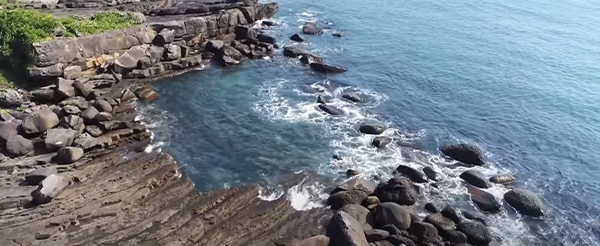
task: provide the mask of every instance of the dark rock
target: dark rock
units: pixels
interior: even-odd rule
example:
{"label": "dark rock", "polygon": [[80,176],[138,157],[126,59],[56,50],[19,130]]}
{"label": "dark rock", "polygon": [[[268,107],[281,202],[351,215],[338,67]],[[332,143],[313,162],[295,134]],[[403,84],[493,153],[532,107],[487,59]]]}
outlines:
{"label": "dark rock", "polygon": [[259,34],[255,37],[261,42],[263,42],[271,44],[276,44],[276,39],[274,37],[267,35],[263,34]]}
{"label": "dark rock", "polygon": [[459,231],[455,230],[450,230],[441,233],[444,239],[453,243],[467,243],[467,236],[463,233]]}
{"label": "dark rock", "polygon": [[435,205],[431,203],[427,203],[424,207],[424,209],[432,213],[436,213],[440,212],[438,208]]}
{"label": "dark rock", "polygon": [[416,236],[420,241],[430,241],[437,240],[438,238],[438,232],[435,226],[429,223],[415,221],[417,222],[412,222],[412,223],[409,229],[409,233]]}
{"label": "dark rock", "polygon": [[339,66],[328,65],[326,64],[314,62],[312,63],[310,63],[310,67],[314,70],[318,72],[325,73],[342,73],[347,71],[347,68]]}
{"label": "dark rock", "polygon": [[323,111],[331,115],[344,115],[344,113],[342,110],[330,105],[319,104],[318,107]]}
{"label": "dark rock", "polygon": [[346,246],[350,245],[357,246],[368,246],[368,242],[366,239],[363,229],[359,223],[353,217],[343,211],[339,211],[334,213],[328,225],[326,234],[330,239],[330,246]]}
{"label": "dark rock", "polygon": [[297,42],[303,42],[304,40],[304,38],[298,34],[295,34],[291,36],[290,39]]}
{"label": "dark rock", "polygon": [[387,238],[390,234],[389,232],[384,230],[378,229],[373,229],[369,230],[366,230],[364,231],[366,238],[368,242],[374,242],[383,240]]}
{"label": "dark rock", "polygon": [[76,136],[77,132],[75,130],[67,129],[63,129],[57,128],[48,130],[46,135],[45,142],[46,149],[51,150],[55,150],[59,149],[63,147],[71,146]]}
{"label": "dark rock", "polygon": [[0,122],[0,139],[4,142],[8,141],[11,137],[18,134],[18,132],[19,124],[18,124],[14,122]]}
{"label": "dark rock", "polygon": [[363,101],[361,97],[358,95],[354,93],[349,93],[342,95],[342,98],[346,99],[353,102],[361,102]]}
{"label": "dark rock", "polygon": [[427,179],[424,173],[413,168],[405,165],[399,165],[396,169],[396,171],[406,176],[412,181],[418,183],[426,183]]}
{"label": "dark rock", "polygon": [[499,212],[501,207],[501,205],[492,194],[472,186],[467,186],[468,191],[470,194],[471,199],[482,211],[493,212]]}
{"label": "dark rock", "polygon": [[174,31],[164,28],[154,37],[153,42],[155,44],[159,46],[164,46],[162,45],[168,44],[174,41],[175,37]]}
{"label": "dark rock", "polygon": [[66,163],[66,164],[75,162],[76,161],[83,157],[84,151],[83,149],[76,147],[64,147],[60,149],[59,149],[57,153],[57,160],[61,163]]}
{"label": "dark rock", "polygon": [[444,216],[440,213],[435,213],[430,215],[429,215],[422,221],[427,222],[433,224],[438,230],[439,231],[447,231],[456,229],[456,224],[450,219]]}
{"label": "dark rock", "polygon": [[6,149],[9,154],[16,156],[21,156],[26,154],[32,151],[34,148],[33,144],[31,140],[27,139],[20,135],[12,135],[6,143]]}
{"label": "dark rock", "polygon": [[12,108],[20,106],[26,102],[28,101],[27,97],[15,89],[6,88],[0,90],[0,107],[3,108]]}
{"label": "dark rock", "polygon": [[392,142],[392,140],[390,137],[384,136],[377,136],[379,137],[375,137],[372,141],[372,145],[378,148],[385,148],[388,144]]}
{"label": "dark rock", "polygon": [[360,174],[358,171],[352,169],[348,169],[346,172],[347,177],[351,177],[356,176]]}
{"label": "dark rock", "polygon": [[138,62],[137,68],[140,69],[146,69],[151,67],[152,66],[152,62],[149,57],[145,57],[141,59]]}
{"label": "dark rock", "polygon": [[427,167],[423,168],[423,171],[428,178],[433,181],[440,181],[441,179],[441,178],[437,172],[430,167]]}
{"label": "dark rock", "polygon": [[387,242],[388,241],[394,245],[417,246],[417,244],[411,239],[410,238],[397,235],[391,235],[387,238]]}
{"label": "dark rock", "polygon": [[324,235],[317,235],[319,236],[314,236],[303,240],[296,246],[328,246],[330,242],[330,238]]}
{"label": "dark rock", "polygon": [[482,218],[478,216],[473,213],[466,211],[462,211],[462,215],[466,218],[470,220],[477,221],[483,224],[483,225],[487,225],[487,222]]}
{"label": "dark rock", "polygon": [[58,116],[53,112],[49,110],[43,110],[34,113],[26,117],[23,121],[21,125],[22,131],[26,134],[34,134],[41,133],[58,125],[59,121]]}
{"label": "dark rock", "polygon": [[95,119],[96,115],[100,112],[94,107],[92,106],[87,109],[83,111],[80,115],[82,119],[86,122],[91,122]]}
{"label": "dark rock", "polygon": [[75,130],[79,130],[83,128],[83,126],[84,120],[80,117],[76,115],[69,115],[65,117],[60,121],[60,126],[64,127],[65,128],[70,128]]}
{"label": "dark rock", "polygon": [[319,95],[318,97],[317,95],[317,103],[324,104],[328,103],[328,102],[323,96]]}
{"label": "dark rock", "polygon": [[318,56],[311,51],[299,45],[293,45],[289,46],[285,46],[283,52],[284,56],[291,57],[297,57],[301,56],[312,57],[320,59]]}
{"label": "dark rock", "polygon": [[245,44],[239,44],[238,46],[237,44],[235,48],[243,55],[246,56],[250,56],[252,54],[249,46]]}
{"label": "dark rock", "polygon": [[323,33],[323,29],[317,26],[315,23],[311,22],[306,22],[303,27],[302,29],[303,33],[308,34],[314,35],[321,34]]}
{"label": "dark rock", "polygon": [[375,222],[376,226],[383,226],[389,224],[396,226],[399,230],[404,230],[409,228],[411,224],[411,218],[410,211],[406,208],[396,203],[390,202],[384,202],[379,204],[374,207],[373,212],[375,216]]}
{"label": "dark rock", "polygon": [[220,40],[209,40],[206,45],[205,47],[205,51],[211,52],[216,54],[224,46],[224,42]]}
{"label": "dark rock", "polygon": [[334,154],[332,157],[333,159],[338,160],[342,160],[342,157],[340,155]]}
{"label": "dark rock", "polygon": [[460,178],[464,180],[468,183],[474,186],[481,188],[487,188],[491,187],[491,185],[482,173],[476,170],[471,169],[464,172],[460,175]]}
{"label": "dark rock", "polygon": [[276,24],[275,22],[267,20],[263,20],[261,23],[262,25],[267,26],[275,26]]}
{"label": "dark rock", "polygon": [[342,37],[343,35],[343,34],[338,32],[334,32],[333,34],[332,32],[332,36],[337,37]]}
{"label": "dark rock", "polygon": [[359,131],[362,133],[367,134],[378,135],[383,133],[387,128],[386,126],[380,125],[368,124],[364,124],[359,127]]}
{"label": "dark rock", "polygon": [[489,180],[490,182],[500,184],[505,184],[513,182],[513,181],[517,179],[514,176],[510,175],[494,175],[496,176],[492,176]]}
{"label": "dark rock", "polygon": [[468,222],[463,222],[457,225],[458,230],[465,234],[467,238],[467,242],[470,244],[480,246],[488,245],[492,241],[492,237],[488,229],[484,226],[478,223]]}
{"label": "dark rock", "polygon": [[461,220],[456,211],[453,207],[448,205],[441,211],[441,214],[445,217],[450,219],[457,224],[460,223]]}
{"label": "dark rock", "polygon": [[360,205],[356,204],[347,204],[340,209],[340,211],[343,211],[347,213],[357,220],[361,226],[365,229],[369,229],[373,228],[374,224],[374,217],[372,213],[366,208]]}
{"label": "dark rock", "polygon": [[61,78],[59,78],[57,83],[56,90],[57,94],[62,97],[65,98],[69,98],[75,96],[75,88],[73,84],[75,82],[72,80],[68,80]]}
{"label": "dark rock", "polygon": [[381,202],[393,202],[397,203],[401,205],[413,205],[416,201],[418,193],[413,185],[406,179],[392,178],[388,183],[384,185],[380,185],[375,192],[377,197],[379,198]]}
{"label": "dark rock", "polygon": [[57,174],[57,169],[54,167],[47,167],[45,168],[40,168],[30,172],[25,175],[25,182],[30,185],[37,185],[41,182],[47,177],[53,174]]}
{"label": "dark rock", "polygon": [[478,165],[480,166],[485,164],[484,156],[481,150],[477,146],[466,144],[456,144],[454,145],[447,145],[441,148],[443,154],[463,163],[473,165]]}
{"label": "dark rock", "polygon": [[539,217],[544,215],[547,209],[542,200],[534,193],[528,190],[520,189],[521,188],[516,188],[504,194],[504,198],[506,202],[522,214],[535,217]]}
{"label": "dark rock", "polygon": [[34,202],[38,204],[43,204],[48,203],[57,196],[65,189],[68,184],[69,183],[60,176],[53,174],[44,179],[38,186],[38,187],[32,194]]}
{"label": "dark rock", "polygon": [[257,35],[255,31],[248,27],[242,26],[236,26],[235,29],[236,40],[241,40],[252,39],[256,38]]}
{"label": "dark rock", "polygon": [[35,102],[53,102],[59,100],[57,93],[54,92],[56,91],[51,89],[45,88],[41,88],[43,89],[39,89],[30,91],[31,97],[30,99]]}

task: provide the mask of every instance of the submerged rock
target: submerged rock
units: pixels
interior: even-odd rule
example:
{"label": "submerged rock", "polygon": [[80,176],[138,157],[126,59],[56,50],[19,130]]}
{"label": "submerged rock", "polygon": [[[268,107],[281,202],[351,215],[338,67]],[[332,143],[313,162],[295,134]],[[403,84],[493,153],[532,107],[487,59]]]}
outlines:
{"label": "submerged rock", "polygon": [[481,149],[476,146],[467,144],[455,144],[453,145],[447,145],[442,147],[441,150],[443,154],[463,163],[473,165],[478,165],[480,166],[486,164]]}
{"label": "submerged rock", "polygon": [[388,144],[392,142],[392,140],[390,137],[384,136],[377,136],[379,137],[375,137],[372,141],[372,145],[378,148],[385,148]]}
{"label": "submerged rock", "polygon": [[406,176],[412,181],[418,183],[426,183],[427,181],[427,177],[426,179],[425,174],[411,167],[404,165],[399,165],[396,169],[396,171]]}
{"label": "submerged rock", "polygon": [[323,96],[319,95],[318,97],[317,95],[317,99],[316,102],[321,104],[325,104],[328,103],[327,98],[326,100]]}
{"label": "submerged rock", "polygon": [[547,209],[545,205],[539,197],[534,193],[530,191],[518,188],[516,188],[504,194],[504,198],[506,202],[522,214],[531,216],[535,217],[539,217],[544,215]]}
{"label": "submerged rock", "polygon": [[492,212],[499,212],[501,207],[501,204],[497,201],[493,195],[487,192],[472,186],[467,186],[471,199],[477,206],[477,207],[483,211]]}
{"label": "submerged rock", "polygon": [[510,175],[494,175],[496,176],[492,176],[489,180],[490,182],[500,184],[505,184],[513,182],[513,181],[517,179],[514,176]]}
{"label": "submerged rock", "polygon": [[339,66],[328,65],[326,64],[315,62],[311,63],[310,62],[310,67],[314,70],[318,72],[327,73],[342,73],[347,71],[347,68]]}
{"label": "submerged rock", "polygon": [[290,39],[297,42],[303,42],[304,40],[304,38],[298,34],[295,34],[291,36]]}
{"label": "submerged rock", "polygon": [[347,177],[351,177],[356,176],[360,174],[358,171],[352,169],[348,169],[346,172]]}
{"label": "submerged rock", "polygon": [[382,134],[387,128],[387,127],[382,125],[368,124],[364,124],[359,127],[359,131],[362,133],[366,134],[377,135]]}
{"label": "submerged rock", "polygon": [[303,33],[308,34],[314,35],[318,35],[323,33],[323,29],[319,27],[313,22],[306,22],[303,27],[302,29]]}
{"label": "submerged rock", "polygon": [[317,107],[323,111],[331,115],[344,115],[344,113],[342,110],[330,105],[327,105],[321,104]]}
{"label": "submerged rock", "polygon": [[428,178],[433,181],[440,181],[441,179],[441,177],[439,175],[433,168],[429,167],[425,167],[424,166],[423,171]]}
{"label": "submerged rock", "polygon": [[355,93],[346,93],[348,94],[343,94],[342,97],[343,98],[353,102],[362,102],[363,100],[360,96]]}
{"label": "submerged rock", "polygon": [[481,172],[471,169],[464,172],[460,175],[460,178],[464,180],[468,183],[474,186],[481,188],[487,188],[491,187],[491,185]]}

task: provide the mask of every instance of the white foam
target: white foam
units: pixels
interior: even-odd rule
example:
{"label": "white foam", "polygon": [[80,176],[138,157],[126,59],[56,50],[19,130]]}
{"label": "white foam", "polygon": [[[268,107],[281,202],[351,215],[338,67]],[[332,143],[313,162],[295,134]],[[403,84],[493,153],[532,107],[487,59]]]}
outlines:
{"label": "white foam", "polygon": [[286,198],[291,204],[293,208],[300,211],[304,211],[324,206],[324,201],[327,199],[328,195],[322,192],[324,186],[318,182],[310,183],[306,183],[307,179],[305,178],[298,184],[288,189]]}
{"label": "white foam", "polygon": [[260,186],[259,191],[258,198],[264,201],[272,201],[277,200],[282,197],[285,193],[279,185],[276,189],[274,189],[266,190],[265,188],[261,187]]}

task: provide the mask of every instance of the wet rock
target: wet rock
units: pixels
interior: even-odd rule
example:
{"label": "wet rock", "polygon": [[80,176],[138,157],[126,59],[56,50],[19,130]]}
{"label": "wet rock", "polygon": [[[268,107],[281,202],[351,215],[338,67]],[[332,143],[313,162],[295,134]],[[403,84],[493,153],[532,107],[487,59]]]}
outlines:
{"label": "wet rock", "polygon": [[438,208],[433,204],[431,203],[427,203],[424,207],[425,210],[430,212],[432,213],[436,213],[440,212]]}
{"label": "wet rock", "polygon": [[344,115],[344,112],[340,109],[330,105],[319,104],[318,107],[321,110],[331,115]]}
{"label": "wet rock", "polygon": [[86,122],[92,122],[95,118],[98,113],[99,115],[99,111],[94,107],[92,106],[87,109],[83,111],[80,115],[82,119]]}
{"label": "wet rock", "polygon": [[438,240],[438,232],[435,226],[429,223],[416,221],[417,222],[412,222],[412,223],[409,229],[409,233],[416,236],[419,240],[420,241],[431,241]]}
{"label": "wet rock", "polygon": [[310,63],[310,67],[315,71],[323,73],[342,73],[347,71],[347,68],[339,66],[328,65],[326,64],[314,62],[312,63]]}
{"label": "wet rock", "polygon": [[426,183],[427,181],[425,174],[411,167],[405,165],[401,165],[396,168],[396,171],[406,176],[412,181],[418,183]]}
{"label": "wet rock", "polygon": [[522,214],[531,216],[535,217],[539,217],[544,215],[547,209],[541,199],[534,193],[524,189],[516,188],[504,194],[504,198],[506,202]]}
{"label": "wet rock", "polygon": [[480,166],[485,164],[484,156],[480,148],[476,146],[467,144],[456,144],[452,145],[447,145],[442,147],[441,150],[443,154],[463,163],[473,165],[478,165]]}
{"label": "wet rock", "polygon": [[56,157],[59,162],[67,164],[72,163],[78,160],[82,157],[83,157],[84,151],[83,149],[75,147],[64,147],[60,149],[59,149]]}
{"label": "wet rock", "polygon": [[276,39],[274,37],[264,34],[259,34],[255,37],[261,42],[263,42],[271,44],[276,44]]}
{"label": "wet rock", "polygon": [[384,230],[378,229],[373,229],[369,230],[366,230],[364,231],[366,238],[368,242],[374,242],[383,240],[387,238],[390,234],[389,232]]}
{"label": "wet rock", "polygon": [[401,230],[405,230],[409,228],[411,224],[411,218],[410,211],[406,208],[396,203],[390,202],[384,202],[374,207],[373,211],[375,218],[375,223],[378,227],[386,225],[391,224],[395,226]]}
{"label": "wet rock", "polygon": [[372,213],[366,208],[358,204],[347,204],[340,209],[340,211],[343,211],[347,213],[357,220],[361,226],[365,229],[369,229],[373,228],[374,224],[374,217]]}
{"label": "wet rock", "polygon": [[262,25],[267,26],[275,26],[276,24],[275,22],[267,20],[263,20],[261,23]]}
{"label": "wet rock", "polygon": [[20,106],[29,100],[25,97],[22,93],[14,89],[6,88],[0,90],[0,107],[3,108],[12,108]]}
{"label": "wet rock", "polygon": [[57,171],[55,167],[47,167],[45,168],[41,168],[34,170],[30,172],[25,175],[25,182],[28,184],[33,185],[37,185],[41,182],[47,177],[54,174],[57,174]]}
{"label": "wet rock", "polygon": [[308,34],[315,35],[319,35],[323,33],[323,29],[317,26],[316,23],[312,22],[306,22],[303,27],[302,29],[303,33]]}
{"label": "wet rock", "polygon": [[429,215],[422,221],[430,223],[435,226],[438,230],[439,231],[447,231],[456,229],[456,225],[455,222],[439,213],[436,213]]}
{"label": "wet rock", "polygon": [[340,155],[336,154],[332,155],[332,158],[336,160],[343,160],[343,159]]}
{"label": "wet rock", "polygon": [[392,140],[390,137],[384,136],[377,136],[379,137],[375,137],[372,141],[372,145],[378,148],[385,148],[388,144],[392,142]]}
{"label": "wet rock", "polygon": [[514,176],[510,175],[494,175],[496,176],[492,176],[489,180],[490,182],[500,184],[505,184],[510,183],[516,180],[516,179]]}
{"label": "wet rock", "polygon": [[356,176],[360,174],[358,171],[352,169],[348,169],[346,172],[347,177],[351,177]]}
{"label": "wet rock", "polygon": [[55,150],[59,149],[63,147],[71,146],[75,138],[77,133],[75,130],[67,129],[61,129],[57,128],[48,130],[46,135],[45,142],[46,149],[51,150]]}
{"label": "wet rock", "polygon": [[471,212],[466,211],[462,211],[462,215],[466,218],[470,220],[477,221],[484,225],[487,225],[487,222],[482,218],[478,216]]}
{"label": "wet rock", "polygon": [[23,121],[21,125],[22,131],[26,134],[34,134],[41,133],[58,125],[59,121],[58,116],[53,112],[49,110],[43,110],[32,114],[26,117]]}
{"label": "wet rock", "polygon": [[365,236],[363,229],[359,223],[353,217],[343,211],[339,211],[334,213],[327,227],[327,231],[326,235],[330,238],[330,246],[346,246],[350,245],[361,246],[369,246]]}
{"label": "wet rock", "polygon": [[330,238],[324,235],[317,235],[319,236],[315,236],[305,239],[296,245],[299,246],[328,246],[330,242]]}
{"label": "wet rock", "polygon": [[60,176],[53,174],[44,179],[38,186],[38,187],[32,194],[34,202],[38,204],[43,204],[48,203],[57,196],[64,190],[68,184],[66,180]]}
{"label": "wet rock", "polygon": [[353,102],[361,102],[363,101],[362,98],[358,95],[354,93],[346,93],[348,94],[343,94],[342,97],[343,98]]}
{"label": "wet rock", "polygon": [[300,59],[299,59],[302,64],[309,65],[312,63],[321,63],[322,61],[322,59],[318,57],[310,56],[301,56]]}
{"label": "wet rock", "polygon": [[484,226],[478,223],[468,222],[463,222],[457,225],[458,230],[465,234],[467,238],[467,242],[470,244],[479,246],[480,245],[488,245],[492,241],[492,237],[488,229]]}
{"label": "wet rock", "polygon": [[336,32],[332,33],[332,36],[337,37],[342,37],[343,35],[343,34],[339,32]]}
{"label": "wet rock", "polygon": [[289,46],[285,46],[283,52],[284,56],[291,57],[300,57],[298,56],[314,57],[320,59],[318,56],[311,51],[299,45],[293,45]]}
{"label": "wet rock", "polygon": [[295,34],[291,36],[290,39],[291,40],[298,42],[303,42],[304,40],[304,38],[298,34]]}
{"label": "wet rock", "polygon": [[461,220],[456,211],[453,207],[448,205],[441,211],[441,214],[445,217],[450,219],[454,222],[458,224]]}
{"label": "wet rock", "polygon": [[359,131],[362,133],[366,134],[377,135],[382,134],[387,128],[386,126],[380,125],[368,124],[364,124],[359,127]]}
{"label": "wet rock", "polygon": [[444,239],[453,243],[467,243],[467,236],[463,233],[459,231],[455,230],[450,230],[442,233]]}
{"label": "wet rock", "polygon": [[496,199],[493,195],[485,191],[472,186],[467,186],[468,191],[470,195],[471,199],[482,211],[493,212],[499,212],[501,207],[501,205]]}
{"label": "wet rock", "polygon": [[257,37],[256,31],[248,27],[244,26],[236,26],[235,29],[236,40],[240,40],[253,39]]}
{"label": "wet rock", "polygon": [[316,102],[321,104],[325,104],[329,102],[322,96],[320,94],[318,97],[317,95],[317,100]]}
{"label": "wet rock", "polygon": [[401,205],[413,205],[416,201],[418,193],[413,185],[406,179],[392,178],[384,185],[380,185],[377,189],[375,193],[381,202],[393,202],[397,203]]}
{"label": "wet rock", "polygon": [[427,167],[423,168],[423,171],[428,178],[433,181],[440,181],[441,179],[441,178],[437,172],[430,167]]}
{"label": "wet rock", "polygon": [[18,132],[19,124],[18,124],[14,122],[0,122],[0,139],[4,142],[8,141],[11,137],[18,134]]}
{"label": "wet rock", "polygon": [[481,188],[487,188],[491,187],[491,185],[482,173],[476,170],[471,169],[464,172],[460,175],[460,178],[464,180],[468,183],[474,186]]}
{"label": "wet rock", "polygon": [[32,151],[34,148],[33,144],[31,140],[27,139],[20,135],[12,135],[6,143],[6,151],[10,154],[14,156],[21,156],[26,154]]}
{"label": "wet rock", "polygon": [[[78,147],[83,149],[86,150],[90,149],[98,145],[98,140],[94,137],[93,137],[88,133],[84,133],[80,135],[74,140],[73,145],[74,147]],[[99,128],[98,131],[102,131]]]}

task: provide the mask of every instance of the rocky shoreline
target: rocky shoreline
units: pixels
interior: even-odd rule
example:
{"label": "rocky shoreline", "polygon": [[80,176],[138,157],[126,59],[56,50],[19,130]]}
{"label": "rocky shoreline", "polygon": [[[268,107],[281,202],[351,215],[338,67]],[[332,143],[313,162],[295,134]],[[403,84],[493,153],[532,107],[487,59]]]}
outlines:
{"label": "rocky shoreline", "polygon": [[[0,113],[0,138],[4,155],[0,164],[0,244],[5,245],[297,245],[305,246],[346,245],[485,245],[500,243],[489,231],[485,219],[467,211],[458,211],[449,204],[440,210],[429,202],[423,208],[431,213],[423,219],[416,215],[414,204],[423,199],[421,186],[437,189],[440,176],[431,168],[418,170],[408,166],[399,166],[390,180],[367,179],[354,170],[348,170],[349,180],[334,189],[325,203],[331,207],[300,211],[295,211],[284,197],[273,201],[263,201],[258,196],[260,186],[250,185],[199,193],[186,175],[179,172],[177,165],[168,154],[151,151],[150,132],[137,120],[136,101],[151,102],[160,96],[149,87],[149,82],[213,64],[225,67],[234,66],[246,60],[271,56],[278,47],[276,39],[251,26],[258,20],[272,17],[278,9],[278,4],[243,1],[148,1],[121,5],[142,7],[148,21],[136,28],[74,38],[59,38],[35,45],[36,63],[30,70],[31,79],[41,86],[30,91],[4,90],[0,99],[1,106],[13,109]],[[486,213],[498,213],[503,205],[485,190],[495,183],[510,185],[514,178],[505,174],[488,178],[473,169],[459,175],[468,184],[471,198],[477,209]],[[318,73],[344,73],[346,68],[328,64],[301,44],[305,38],[297,33],[289,38],[297,43],[283,48],[283,55],[296,59]],[[535,217],[543,216],[546,210],[541,200],[532,192],[515,188],[504,195],[505,202],[522,214]],[[475,145],[456,144],[443,147],[440,152],[464,166],[485,166],[485,157]],[[373,148],[385,148],[391,144],[409,145],[382,134],[386,125],[364,124],[356,131],[373,136]],[[328,104],[328,98],[318,97],[317,108],[327,114],[343,118],[344,111]],[[322,35],[324,30],[315,23],[306,23],[302,30],[303,35]],[[286,178],[283,183],[286,189],[300,182],[307,174],[299,173]],[[362,103],[361,95],[349,93],[341,97],[353,103]],[[73,4],[74,11],[86,11],[94,6]],[[104,3],[101,7],[115,7]]]}

